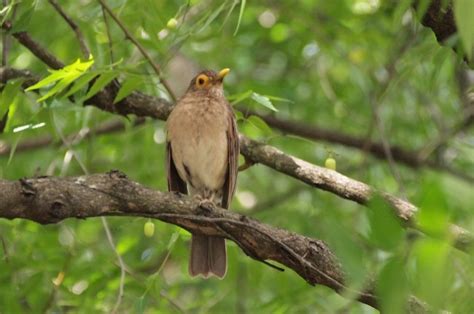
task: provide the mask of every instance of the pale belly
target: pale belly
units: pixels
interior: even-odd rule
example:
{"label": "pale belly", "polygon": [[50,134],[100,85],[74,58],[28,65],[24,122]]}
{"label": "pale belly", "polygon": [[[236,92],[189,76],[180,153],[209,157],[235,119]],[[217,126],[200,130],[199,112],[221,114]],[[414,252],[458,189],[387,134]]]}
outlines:
{"label": "pale belly", "polygon": [[168,128],[168,139],[171,144],[173,159],[180,177],[190,185],[193,191],[217,191],[221,190],[224,184],[228,165],[226,125],[222,121],[222,116],[216,120],[216,115],[224,114],[221,112],[216,112],[214,116],[208,112],[207,119],[196,119],[196,116],[203,114],[198,110],[177,115],[170,118],[175,119],[173,125],[176,128]]}

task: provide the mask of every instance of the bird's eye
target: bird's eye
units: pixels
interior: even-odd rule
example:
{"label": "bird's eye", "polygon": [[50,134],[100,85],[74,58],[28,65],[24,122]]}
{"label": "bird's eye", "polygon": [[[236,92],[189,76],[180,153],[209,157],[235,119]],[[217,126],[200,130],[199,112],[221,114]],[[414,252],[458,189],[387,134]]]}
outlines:
{"label": "bird's eye", "polygon": [[209,79],[205,74],[202,74],[198,76],[196,80],[196,86],[201,87],[205,86]]}

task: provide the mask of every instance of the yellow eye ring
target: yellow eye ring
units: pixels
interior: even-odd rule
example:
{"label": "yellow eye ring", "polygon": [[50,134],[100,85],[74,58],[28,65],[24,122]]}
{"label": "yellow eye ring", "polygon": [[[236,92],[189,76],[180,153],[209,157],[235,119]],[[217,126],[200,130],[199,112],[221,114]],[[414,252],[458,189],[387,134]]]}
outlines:
{"label": "yellow eye ring", "polygon": [[198,87],[202,87],[206,85],[208,83],[209,79],[210,78],[206,75],[204,74],[200,74],[196,79],[195,85]]}

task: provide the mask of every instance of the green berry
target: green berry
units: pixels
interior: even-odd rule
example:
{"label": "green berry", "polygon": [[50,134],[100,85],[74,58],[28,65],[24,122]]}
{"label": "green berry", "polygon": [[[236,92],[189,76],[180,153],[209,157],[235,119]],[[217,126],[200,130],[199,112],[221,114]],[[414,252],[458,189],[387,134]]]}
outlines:
{"label": "green berry", "polygon": [[334,158],[330,157],[325,160],[325,167],[332,170],[336,170],[336,160]]}
{"label": "green berry", "polygon": [[171,18],[167,23],[167,28],[171,29],[175,29],[177,26],[178,22],[175,18]]}
{"label": "green berry", "polygon": [[150,221],[147,221],[144,226],[144,233],[146,237],[152,237],[154,235],[155,227],[154,223]]}

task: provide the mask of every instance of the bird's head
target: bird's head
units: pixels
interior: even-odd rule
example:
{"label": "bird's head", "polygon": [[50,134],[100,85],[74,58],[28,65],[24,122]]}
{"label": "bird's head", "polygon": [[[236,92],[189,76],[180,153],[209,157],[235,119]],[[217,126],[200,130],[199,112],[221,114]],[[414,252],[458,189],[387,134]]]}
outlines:
{"label": "bird's head", "polygon": [[196,75],[191,81],[189,86],[188,91],[198,91],[208,93],[217,93],[221,94],[223,90],[222,82],[225,76],[230,72],[230,68],[225,68],[218,72],[218,73],[214,71],[210,70],[205,70]]}

